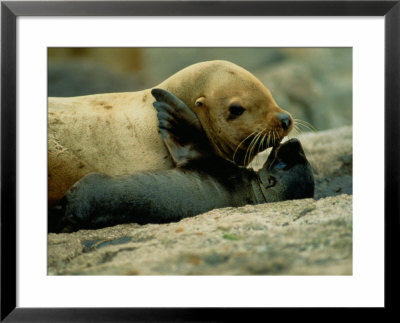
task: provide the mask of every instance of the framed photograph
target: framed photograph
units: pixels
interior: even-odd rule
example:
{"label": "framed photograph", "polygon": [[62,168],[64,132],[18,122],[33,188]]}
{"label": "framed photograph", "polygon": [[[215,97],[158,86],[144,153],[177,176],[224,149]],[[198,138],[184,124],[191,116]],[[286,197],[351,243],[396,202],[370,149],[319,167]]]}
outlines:
{"label": "framed photograph", "polygon": [[[35,320],[60,322],[109,321],[234,321],[239,307],[247,316],[269,308],[393,308],[390,286],[396,286],[393,260],[398,242],[398,127],[399,112],[400,1],[147,1],[39,2],[3,1],[1,7],[2,74],[1,119],[1,321],[14,322]],[[174,100],[177,107],[194,111],[204,132],[194,132],[195,156],[210,153],[196,141],[209,139],[217,158],[226,157],[235,167],[252,166],[245,174],[261,184],[245,179],[253,190],[254,202],[236,186],[235,193],[244,203],[222,204],[224,192],[212,193],[216,181],[201,194],[208,202],[193,197],[194,193],[158,180],[156,172],[139,191],[142,195],[132,202],[139,208],[154,189],[158,200],[146,208],[157,209],[153,222],[117,220],[99,217],[89,223],[57,212],[74,206],[79,189],[69,190],[84,185],[109,191],[113,184],[97,177],[84,177],[93,172],[116,176],[171,168],[187,158],[187,130],[183,139],[162,124],[163,113],[140,116],[130,110],[132,103],[162,110]],[[311,196],[304,195],[308,187],[303,179],[283,192],[277,184],[300,175],[292,152],[286,161],[285,149],[296,143],[299,138],[314,175]],[[197,216],[160,225],[168,207],[165,196],[179,196],[173,204],[189,201]],[[216,207],[202,208],[212,200],[216,205],[244,207],[209,211]],[[216,175],[208,173],[226,183],[228,176],[223,165]],[[274,168],[289,170],[288,175],[271,175]],[[109,206],[95,201],[96,215]],[[64,111],[73,111],[66,126]],[[142,145],[129,145],[134,136]],[[141,150],[140,158],[128,151]],[[173,94],[167,101],[164,89]],[[269,203],[293,198],[297,201]],[[264,128],[256,127],[265,117]],[[248,145],[241,156],[240,145]],[[278,123],[275,131],[265,130]],[[276,157],[271,163],[268,153]]]}

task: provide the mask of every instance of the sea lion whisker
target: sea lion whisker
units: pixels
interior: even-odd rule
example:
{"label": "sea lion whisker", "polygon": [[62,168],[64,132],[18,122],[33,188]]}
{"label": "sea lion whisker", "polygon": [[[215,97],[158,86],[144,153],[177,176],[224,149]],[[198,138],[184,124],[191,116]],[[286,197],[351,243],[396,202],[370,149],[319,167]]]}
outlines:
{"label": "sea lion whisker", "polygon": [[275,145],[277,137],[277,133],[275,127],[272,131],[272,144]]}
{"label": "sea lion whisker", "polygon": [[243,166],[247,165],[246,164],[246,159],[249,152],[250,147],[254,139],[254,137],[253,137],[249,145],[250,146],[247,146],[245,153],[244,159],[243,162]]}
{"label": "sea lion whisker", "polygon": [[267,133],[266,131],[259,142],[259,146],[258,148],[257,155],[255,157],[256,161],[257,159],[256,163],[257,167],[260,165],[262,165],[262,157],[260,157],[260,149],[263,147],[265,139],[267,135]]}
{"label": "sea lion whisker", "polygon": [[317,129],[311,124],[304,120],[298,119],[294,119],[295,124],[298,124],[296,125],[301,126],[314,132],[317,132]]}
{"label": "sea lion whisker", "polygon": [[301,128],[300,127],[296,122],[293,127],[293,130],[301,131]]}
{"label": "sea lion whisker", "polygon": [[[260,144],[260,148],[265,147],[267,147],[264,150],[269,147],[265,145],[265,140],[267,136],[267,132],[265,132],[263,136]],[[262,157],[258,157],[261,159],[261,163],[260,164],[262,165],[264,160],[263,159]],[[257,156],[260,156],[258,153]]]}
{"label": "sea lion whisker", "polygon": [[254,131],[250,134],[240,142],[237,146],[233,155],[234,155],[234,157],[237,152],[240,146],[248,139],[253,135],[258,132],[256,131]]}
{"label": "sea lion whisker", "polygon": [[257,155],[260,151],[260,147],[261,149],[260,142],[262,140],[264,132],[267,130],[267,127],[266,127],[260,131],[257,136],[257,139],[252,149],[251,153],[253,153],[255,147],[256,148],[258,144],[258,146]]}
{"label": "sea lion whisker", "polygon": [[302,123],[311,127],[315,129],[315,127],[310,123],[306,121],[301,119],[295,118],[294,121],[301,123]]}
{"label": "sea lion whisker", "polygon": [[258,147],[257,152],[254,156],[252,163],[254,165],[253,169],[254,167],[259,168],[261,164],[262,167],[263,161],[263,157],[260,156],[260,152],[264,146],[265,138],[267,137],[267,133],[266,131],[267,127],[261,131],[264,133],[259,137],[258,143]]}
{"label": "sea lion whisker", "polygon": [[280,144],[284,137],[282,137],[280,136],[278,131],[277,130],[275,131],[276,139],[274,141],[275,145],[278,146]]}
{"label": "sea lion whisker", "polygon": [[[259,152],[260,150],[260,142],[262,138],[263,134],[264,129],[263,131],[262,129],[258,135],[257,139],[255,143],[252,148],[250,156],[252,160]],[[257,147],[258,145],[258,149],[256,149]],[[258,151],[255,153],[253,152]]]}
{"label": "sea lion whisker", "polygon": [[260,142],[258,153],[260,152],[260,150],[263,146],[265,139],[267,135],[267,133],[265,133],[262,138]]}
{"label": "sea lion whisker", "polygon": [[271,133],[271,144],[274,145],[275,143],[276,138],[275,137],[275,129],[273,129]]}
{"label": "sea lion whisker", "polygon": [[[260,135],[261,131],[258,131],[256,135],[253,138],[251,142],[246,151],[245,157],[244,162],[245,160],[245,165],[246,165],[250,162],[251,154],[252,149],[256,143],[258,138]],[[247,159],[247,164],[246,162]]]}
{"label": "sea lion whisker", "polygon": [[288,133],[288,138],[295,137],[303,133],[303,132],[296,123],[293,126],[292,130],[289,135]]}
{"label": "sea lion whisker", "polygon": [[277,136],[276,141],[277,145],[279,145],[281,141],[282,141],[284,137],[281,137],[276,129],[276,138]]}
{"label": "sea lion whisker", "polygon": [[297,126],[300,128],[301,128],[311,131],[315,132],[316,130],[307,125],[297,122]]}
{"label": "sea lion whisker", "polygon": [[240,142],[236,149],[235,149],[232,159],[233,162],[235,162],[235,157],[238,150],[243,143],[254,134],[258,132],[256,131],[253,132]]}
{"label": "sea lion whisker", "polygon": [[[264,134],[268,127],[265,127],[265,128],[259,131],[255,137],[255,140],[250,150],[250,153],[248,157],[250,159],[247,161],[251,162],[249,161],[254,158],[255,155],[260,151],[260,147],[259,143],[261,140]],[[258,144],[259,147],[256,154],[254,155],[253,153],[255,148],[256,148]]]}
{"label": "sea lion whisker", "polygon": [[271,132],[269,129],[267,139],[267,146],[269,147],[270,146],[271,136]]}

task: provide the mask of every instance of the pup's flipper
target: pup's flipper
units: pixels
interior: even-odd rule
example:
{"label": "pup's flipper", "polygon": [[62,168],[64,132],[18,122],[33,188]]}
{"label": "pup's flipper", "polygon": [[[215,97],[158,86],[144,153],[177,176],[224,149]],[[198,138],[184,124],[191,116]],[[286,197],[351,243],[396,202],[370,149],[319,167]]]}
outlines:
{"label": "pup's flipper", "polygon": [[213,150],[197,116],[188,106],[173,94],[163,89],[153,89],[151,92],[156,99],[153,105],[157,111],[157,115],[159,122],[159,128],[165,144],[177,166],[181,166],[192,160],[206,157],[214,154]]}

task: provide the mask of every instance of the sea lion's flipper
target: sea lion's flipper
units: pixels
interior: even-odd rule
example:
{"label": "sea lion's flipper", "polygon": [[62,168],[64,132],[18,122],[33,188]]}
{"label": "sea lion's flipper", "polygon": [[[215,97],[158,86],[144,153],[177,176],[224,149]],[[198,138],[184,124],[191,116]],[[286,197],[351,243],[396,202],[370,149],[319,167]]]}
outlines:
{"label": "sea lion's flipper", "polygon": [[192,160],[206,157],[207,156],[213,154],[213,150],[197,116],[187,105],[170,92],[162,89],[153,89],[151,93],[158,100],[152,104],[157,111],[157,115],[159,122],[159,128],[165,144],[177,166],[181,166]]}

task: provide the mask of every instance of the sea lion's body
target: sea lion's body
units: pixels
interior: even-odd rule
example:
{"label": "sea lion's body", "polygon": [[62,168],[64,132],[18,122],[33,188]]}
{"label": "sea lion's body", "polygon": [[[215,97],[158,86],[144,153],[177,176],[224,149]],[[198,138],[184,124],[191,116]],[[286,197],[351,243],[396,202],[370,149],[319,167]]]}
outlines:
{"label": "sea lion's body", "polygon": [[163,223],[177,221],[217,208],[242,206],[248,204],[255,204],[280,201],[290,199],[312,197],[314,192],[314,182],[311,169],[300,143],[297,139],[292,139],[274,148],[265,164],[258,172],[239,166],[215,153],[196,116],[188,107],[168,93],[159,90],[155,94],[159,102],[154,103],[157,110],[161,135],[172,157],[179,166],[173,169],[145,172],[131,175],[111,176],[103,174],[89,174],[76,183],[64,197],[58,210],[54,210],[55,218],[54,224],[49,231],[58,231],[66,227],[70,230],[87,229],[94,229],[124,223]]}
{"label": "sea lion's body", "polygon": [[[137,92],[104,94],[65,98],[49,98],[48,113],[48,198],[50,206],[61,199],[69,188],[82,177],[90,173],[95,172],[111,175],[132,174],[152,170],[172,169],[175,165],[159,134],[157,116],[152,104],[154,100],[151,95],[151,89]],[[241,165],[247,165],[258,150],[262,150],[280,140],[290,131],[292,123],[291,116],[279,108],[267,88],[250,73],[234,64],[223,61],[213,61],[193,65],[177,73],[156,87],[170,91],[182,100],[198,117],[217,155]],[[258,133],[260,143],[251,154],[246,152],[251,140]],[[261,143],[262,135],[265,140]],[[243,106],[245,111],[240,111]]]}
{"label": "sea lion's body", "polygon": [[[53,204],[59,200],[74,183],[87,174],[93,172],[98,172],[111,175],[131,174],[147,170],[168,169],[173,167],[172,161],[161,139],[158,131],[156,111],[150,104],[153,100],[149,90],[139,92],[112,94],[105,94],[72,98],[49,98],[48,125],[48,195],[49,203]],[[143,102],[142,98],[148,95],[148,99]]]}

